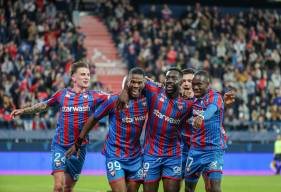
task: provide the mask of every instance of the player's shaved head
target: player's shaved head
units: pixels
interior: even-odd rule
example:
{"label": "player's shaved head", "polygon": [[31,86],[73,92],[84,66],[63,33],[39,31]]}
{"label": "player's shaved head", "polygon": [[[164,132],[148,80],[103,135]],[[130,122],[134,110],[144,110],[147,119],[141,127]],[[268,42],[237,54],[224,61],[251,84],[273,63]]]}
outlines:
{"label": "player's shaved head", "polygon": [[197,71],[194,75],[194,78],[198,78],[197,79],[199,78],[201,81],[210,83],[210,77],[208,72],[203,70],[201,70]]}
{"label": "player's shaved head", "polygon": [[182,78],[183,74],[183,73],[180,69],[173,67],[171,68],[169,68],[166,72],[166,74],[167,76],[168,72],[173,71],[175,71],[179,73],[179,77]]}
{"label": "player's shaved head", "polygon": [[145,74],[144,70],[143,69],[138,67],[136,67],[132,68],[129,72],[129,76],[133,75],[131,74],[136,74],[144,76]]}

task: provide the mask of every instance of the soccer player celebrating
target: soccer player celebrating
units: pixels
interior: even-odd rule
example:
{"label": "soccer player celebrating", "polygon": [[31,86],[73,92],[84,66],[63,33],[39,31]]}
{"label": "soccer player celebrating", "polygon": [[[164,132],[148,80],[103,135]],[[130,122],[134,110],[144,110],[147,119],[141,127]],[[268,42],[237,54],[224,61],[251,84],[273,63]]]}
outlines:
{"label": "soccer player celebrating", "polygon": [[106,167],[108,180],[113,192],[137,192],[142,181],[143,183],[143,172],[142,168],[143,162],[142,151],[140,143],[140,137],[145,121],[147,110],[147,102],[145,97],[141,95],[144,85],[145,78],[144,77],[144,71],[140,68],[134,68],[130,70],[127,80],[127,89],[129,97],[129,101],[127,105],[121,109],[117,107],[118,100],[118,96],[113,96],[98,107],[94,114],[90,117],[88,122],[85,125],[75,145],[67,152],[67,156],[80,149],[83,139],[97,122],[103,117],[107,115],[109,116],[109,132],[106,138],[103,154],[106,156]]}
{"label": "soccer player celebrating", "polygon": [[54,192],[71,192],[77,180],[82,169],[86,154],[86,149],[85,145],[88,141],[88,138],[82,141],[79,159],[74,155],[69,158],[65,158],[65,153],[74,143],[78,138],[80,132],[84,124],[97,106],[105,101],[108,97],[108,95],[98,91],[88,91],[90,76],[89,66],[84,62],[80,61],[72,64],[71,74],[71,78],[73,82],[73,88],[66,88],[59,91],[46,101],[38,103],[30,107],[14,110],[11,114],[13,117],[25,114],[32,114],[44,111],[53,106],[59,106],[59,116],[55,135],[52,142],[52,174],[54,178]]}
{"label": "soccer player celebrating", "polygon": [[223,156],[226,145],[226,134],[223,126],[224,104],[222,97],[219,93],[209,88],[210,80],[208,73],[203,71],[196,72],[192,81],[192,88],[194,92],[195,99],[193,105],[193,127],[191,130],[191,145],[186,165],[185,182],[185,191],[190,192],[194,191],[201,173],[205,175],[209,184],[209,191],[220,192],[221,190],[221,182],[223,162]]}
{"label": "soccer player celebrating", "polygon": [[[191,129],[192,125],[190,121],[190,119],[187,119],[186,123],[183,123],[182,130],[181,129],[182,143],[182,173],[184,179],[184,177],[185,169],[188,152],[190,147],[190,143]],[[191,68],[189,68],[187,69],[182,70],[183,76],[183,78],[181,86],[181,95],[185,100],[189,100],[193,103],[194,95],[192,88],[192,81],[195,71]]]}
{"label": "soccer player celebrating", "polygon": [[171,68],[166,72],[165,88],[160,87],[155,83],[148,81],[147,82],[144,89],[144,95],[146,96],[148,103],[148,118],[146,130],[144,150],[144,162],[143,166],[144,170],[144,192],[154,192],[158,191],[159,183],[159,179],[163,180],[164,191],[169,192],[175,192],[179,191],[182,174],[181,166],[180,125],[190,113],[192,102],[186,101],[180,96],[180,84],[182,80],[182,72],[176,68]]}

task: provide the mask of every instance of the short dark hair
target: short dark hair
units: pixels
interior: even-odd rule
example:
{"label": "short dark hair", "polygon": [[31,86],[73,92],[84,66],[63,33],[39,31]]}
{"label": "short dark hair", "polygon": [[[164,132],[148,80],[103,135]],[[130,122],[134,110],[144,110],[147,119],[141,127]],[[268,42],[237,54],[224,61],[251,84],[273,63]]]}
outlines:
{"label": "short dark hair", "polygon": [[198,71],[194,74],[194,78],[196,76],[204,76],[207,81],[210,82],[210,76],[208,72],[204,70],[200,70]]}
{"label": "short dark hair", "polygon": [[175,67],[172,67],[168,69],[165,74],[166,74],[170,71],[177,71],[180,75],[181,78],[183,76],[183,72],[179,69]]}
{"label": "short dark hair", "polygon": [[136,74],[140,75],[145,76],[145,73],[143,69],[139,67],[135,67],[133,68],[129,71],[129,75]]}
{"label": "short dark hair", "polygon": [[188,69],[183,69],[182,71],[183,75],[190,74],[195,74],[195,70],[192,68],[186,68]]}
{"label": "short dark hair", "polygon": [[70,72],[71,76],[80,68],[89,68],[89,64],[85,61],[84,60],[80,60],[80,61],[75,62],[71,65],[71,69]]}

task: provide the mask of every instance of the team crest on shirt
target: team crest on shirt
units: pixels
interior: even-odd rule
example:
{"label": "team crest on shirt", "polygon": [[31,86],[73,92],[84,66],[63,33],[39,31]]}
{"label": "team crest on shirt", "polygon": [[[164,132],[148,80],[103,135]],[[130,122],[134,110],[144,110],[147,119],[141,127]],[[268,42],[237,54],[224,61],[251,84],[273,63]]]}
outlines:
{"label": "team crest on shirt", "polygon": [[183,109],[183,105],[182,102],[178,102],[178,109],[181,110]]}
{"label": "team crest on shirt", "polygon": [[142,101],[142,106],[144,107],[148,106],[147,105],[146,99],[142,99],[141,103]]}
{"label": "team crest on shirt", "polygon": [[69,92],[67,92],[65,96],[65,97],[69,98],[71,96]]}
{"label": "team crest on shirt", "polygon": [[85,92],[85,94],[83,94],[83,98],[86,99],[88,98],[88,96]]}

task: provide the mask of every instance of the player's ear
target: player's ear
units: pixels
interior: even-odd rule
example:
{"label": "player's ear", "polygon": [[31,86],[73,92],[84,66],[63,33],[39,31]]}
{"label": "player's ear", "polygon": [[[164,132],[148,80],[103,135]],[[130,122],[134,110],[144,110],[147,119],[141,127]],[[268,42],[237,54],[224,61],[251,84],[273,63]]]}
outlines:
{"label": "player's ear", "polygon": [[76,82],[76,78],[74,73],[71,77],[72,81],[75,83]]}

